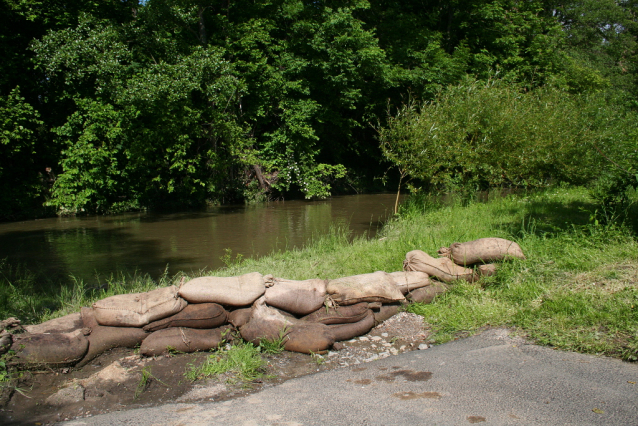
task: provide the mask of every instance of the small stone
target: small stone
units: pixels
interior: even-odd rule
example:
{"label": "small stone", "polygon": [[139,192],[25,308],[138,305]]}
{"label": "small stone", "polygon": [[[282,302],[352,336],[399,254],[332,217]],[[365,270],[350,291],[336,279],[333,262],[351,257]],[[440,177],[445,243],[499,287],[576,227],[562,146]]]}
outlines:
{"label": "small stone", "polygon": [[371,339],[373,341],[379,341],[383,339],[379,336],[372,336]]}
{"label": "small stone", "polygon": [[369,341],[369,338],[364,336],[358,338],[360,339],[358,340],[363,341]]}
{"label": "small stone", "polygon": [[391,348],[390,351],[391,354],[394,355],[398,355],[398,350],[395,348]]}
{"label": "small stone", "polygon": [[383,342],[382,345],[385,347],[389,347],[393,346],[391,344],[387,342]]}
{"label": "small stone", "polygon": [[333,344],[333,349],[337,351],[343,350],[346,347],[341,342],[337,342]]}
{"label": "small stone", "polygon": [[376,355],[376,354],[371,357],[363,360],[363,362],[369,362],[374,361],[378,359],[379,359],[379,355]]}
{"label": "small stone", "polygon": [[50,396],[46,399],[46,403],[50,405],[64,405],[79,402],[84,400],[85,396],[85,387],[76,384],[62,389]]}
{"label": "small stone", "polygon": [[327,355],[329,357],[337,356],[339,355],[338,353],[333,351],[329,351]]}
{"label": "small stone", "polygon": [[372,347],[370,348],[377,348],[377,345],[373,344],[369,345]]}
{"label": "small stone", "polygon": [[430,347],[426,344],[421,344],[418,346],[418,350],[425,350],[429,348]]}
{"label": "small stone", "polygon": [[390,353],[386,351],[384,352],[382,352],[378,354],[380,359],[385,358],[386,358],[390,356]]}
{"label": "small stone", "polygon": [[403,345],[398,349],[402,351],[406,349],[406,345]]}
{"label": "small stone", "polygon": [[380,335],[383,337],[388,337],[388,333],[385,333],[385,332]]}

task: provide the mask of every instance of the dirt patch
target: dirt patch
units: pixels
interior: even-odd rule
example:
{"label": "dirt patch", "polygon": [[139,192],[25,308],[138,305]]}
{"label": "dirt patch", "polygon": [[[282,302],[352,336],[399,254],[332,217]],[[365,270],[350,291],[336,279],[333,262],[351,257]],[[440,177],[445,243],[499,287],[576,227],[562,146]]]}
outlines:
{"label": "dirt patch", "polygon": [[568,287],[578,290],[596,290],[608,293],[615,293],[623,290],[626,288],[638,288],[638,262],[631,261],[621,263],[604,265],[592,271],[577,274],[573,278],[568,280]]}
{"label": "dirt patch", "polygon": [[402,312],[392,317],[370,331],[367,335],[336,344],[334,349],[324,354],[310,355],[290,352],[264,356],[267,362],[264,378],[248,383],[235,382],[228,376],[194,382],[187,380],[183,374],[193,365],[200,365],[209,353],[182,354],[144,358],[128,349],[114,349],[103,354],[82,368],[29,372],[23,372],[19,381],[15,383],[12,394],[8,402],[0,408],[0,424],[7,425],[37,424],[46,425],[61,421],[87,417],[107,412],[178,402],[219,401],[238,397],[308,374],[361,364],[412,350],[428,348],[425,341],[428,334],[423,325],[423,318],[414,314]]}

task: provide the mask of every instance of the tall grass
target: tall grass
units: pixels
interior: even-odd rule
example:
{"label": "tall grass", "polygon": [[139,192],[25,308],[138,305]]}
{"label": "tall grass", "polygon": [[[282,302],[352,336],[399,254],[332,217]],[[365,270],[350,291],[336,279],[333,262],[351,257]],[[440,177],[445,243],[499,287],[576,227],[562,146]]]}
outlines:
{"label": "tall grass", "polygon": [[[428,305],[413,304],[409,309],[423,316],[433,331],[432,339],[442,342],[475,332],[486,326],[513,326],[541,343],[580,352],[601,353],[631,359],[638,358],[638,244],[631,228],[617,224],[602,225],[595,220],[596,205],[590,200],[586,189],[558,187],[537,193],[522,193],[503,196],[491,193],[486,202],[448,200],[447,204],[430,197],[413,197],[375,239],[352,238],[344,228],[333,228],[330,233],[315,237],[306,248],[274,253],[259,259],[240,259],[229,263],[229,268],[212,271],[201,271],[198,275],[232,276],[255,271],[291,279],[332,278],[377,271],[398,271],[407,252],[418,248],[434,256],[439,247],[484,237],[500,237],[518,241],[528,258],[524,261],[514,261],[502,264],[496,276],[484,279],[478,284],[455,284],[449,292]],[[30,294],[30,277],[23,271],[23,282],[1,279],[0,292],[10,300],[25,299],[14,306],[3,302],[0,311],[1,316],[16,315],[29,321],[37,321],[73,312],[97,299],[118,293],[144,291],[155,287],[177,283],[182,275],[161,277],[157,282],[143,276],[114,276],[91,288],[76,279],[62,293],[38,295]]]}

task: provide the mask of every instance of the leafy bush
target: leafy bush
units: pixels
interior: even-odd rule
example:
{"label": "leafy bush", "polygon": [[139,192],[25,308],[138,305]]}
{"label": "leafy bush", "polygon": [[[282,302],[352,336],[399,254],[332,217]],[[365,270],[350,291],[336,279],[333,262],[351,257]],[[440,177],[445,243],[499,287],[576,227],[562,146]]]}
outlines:
{"label": "leafy bush", "polygon": [[431,188],[448,190],[463,189],[483,189],[495,186],[540,187],[552,182],[587,183],[599,178],[601,170],[607,170],[610,165],[609,157],[623,155],[629,148],[628,140],[636,128],[635,122],[613,106],[601,94],[575,95],[550,87],[541,88],[528,92],[517,85],[498,80],[483,82],[468,80],[439,93],[437,99],[421,104],[411,100],[388,119],[387,127],[379,129],[380,141],[385,157],[394,163],[403,174],[420,180]]}

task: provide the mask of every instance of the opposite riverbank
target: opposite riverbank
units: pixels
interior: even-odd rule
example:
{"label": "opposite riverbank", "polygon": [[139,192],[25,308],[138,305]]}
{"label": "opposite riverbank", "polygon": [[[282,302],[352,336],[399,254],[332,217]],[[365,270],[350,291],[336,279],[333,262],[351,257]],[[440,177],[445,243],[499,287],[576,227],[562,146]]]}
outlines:
{"label": "opposite riverbank", "polygon": [[[483,237],[501,237],[519,242],[528,260],[504,263],[496,276],[484,279],[478,284],[457,284],[446,294],[429,305],[413,304],[407,310],[422,315],[432,331],[431,342],[442,343],[460,336],[470,335],[484,327],[510,326],[539,344],[586,353],[603,354],[633,361],[638,360],[638,245],[634,225],[603,225],[593,219],[596,207],[583,188],[555,188],[540,193],[497,196],[486,202],[454,203],[443,205],[431,199],[413,199],[404,206],[399,216],[387,223],[381,234],[373,240],[362,238],[351,239],[344,230],[338,229],[314,239],[303,249],[275,253],[258,259],[243,259],[230,253],[225,256],[226,268],[214,271],[201,271],[199,275],[231,276],[255,271],[291,279],[334,278],[382,270],[390,272],[400,270],[406,253],[417,248],[433,255],[439,247]],[[146,291],[155,287],[178,283],[185,274],[165,275],[156,281],[144,276],[114,276],[91,283],[71,278],[69,285],[47,284],[45,277],[3,264],[3,274],[0,278],[0,317],[16,316],[28,324],[75,312],[99,299],[120,293]]]}

